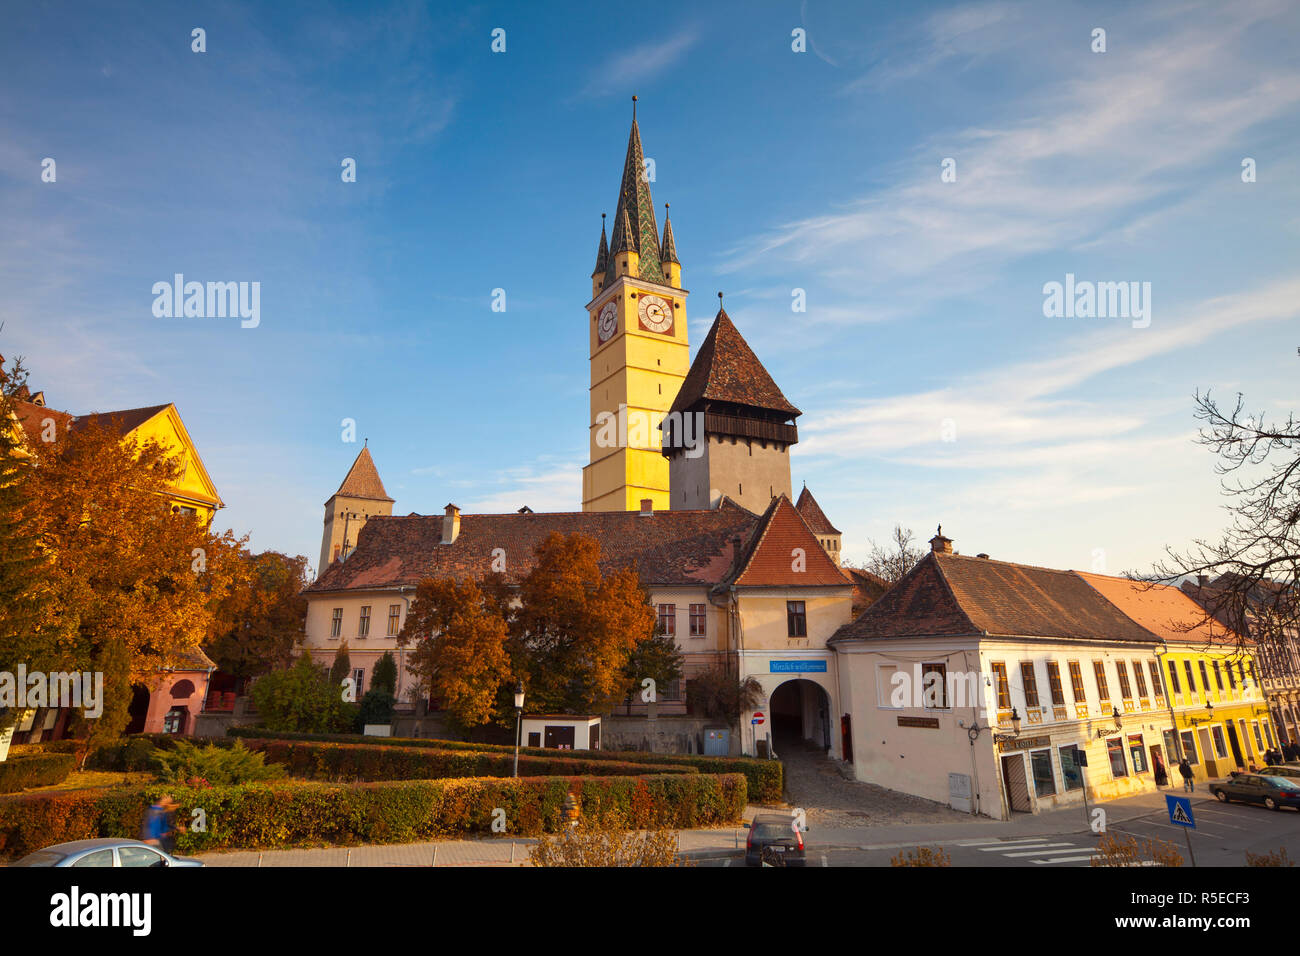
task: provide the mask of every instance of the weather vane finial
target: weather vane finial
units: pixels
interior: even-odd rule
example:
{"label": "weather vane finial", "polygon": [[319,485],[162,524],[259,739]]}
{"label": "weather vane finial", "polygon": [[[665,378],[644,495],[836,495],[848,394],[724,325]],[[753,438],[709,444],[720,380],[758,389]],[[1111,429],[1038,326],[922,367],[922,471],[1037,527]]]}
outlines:
{"label": "weather vane finial", "polygon": [[632,97],[633,105],[633,117],[634,123],[636,120],[636,106],[638,97],[634,94]]}

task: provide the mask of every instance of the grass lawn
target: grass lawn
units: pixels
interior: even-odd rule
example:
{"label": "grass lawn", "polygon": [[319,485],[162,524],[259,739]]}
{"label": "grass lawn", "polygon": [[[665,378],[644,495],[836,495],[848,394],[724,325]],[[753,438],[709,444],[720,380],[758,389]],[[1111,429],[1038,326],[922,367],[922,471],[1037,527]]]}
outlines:
{"label": "grass lawn", "polygon": [[108,788],[127,785],[134,786],[142,786],[155,782],[154,774],[147,772],[135,772],[127,773],[112,771],[84,770],[79,771],[74,770],[64,781],[51,785],[27,789],[21,792],[25,794],[38,793],[51,793],[90,789]]}

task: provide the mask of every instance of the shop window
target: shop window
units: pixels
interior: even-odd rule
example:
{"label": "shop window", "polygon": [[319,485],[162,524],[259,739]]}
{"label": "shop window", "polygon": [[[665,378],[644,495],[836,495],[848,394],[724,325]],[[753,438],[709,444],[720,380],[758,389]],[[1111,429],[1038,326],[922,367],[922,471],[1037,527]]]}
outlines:
{"label": "shop window", "polygon": [[1148,772],[1147,757],[1143,743],[1143,735],[1129,735],[1128,741],[1131,759],[1135,775]]}
{"label": "shop window", "polygon": [[1127,768],[1125,760],[1122,740],[1117,738],[1107,740],[1107,753],[1113,778],[1127,777]]}
{"label": "shop window", "polygon": [[1212,726],[1211,733],[1217,757],[1221,759],[1228,757],[1228,752],[1223,728],[1220,726]]}
{"label": "shop window", "polygon": [[1059,752],[1063,785],[1063,789],[1067,792],[1083,788],[1083,771],[1079,759],[1080,748],[1076,745],[1070,745],[1059,748]]}
{"label": "shop window", "polygon": [[1056,785],[1052,767],[1051,750],[1044,750],[1032,751],[1030,755],[1036,795],[1042,797],[1056,795]]}
{"label": "shop window", "polygon": [[1199,764],[1198,754],[1195,743],[1194,733],[1189,730],[1181,732],[1181,739],[1183,752],[1189,763],[1194,766]]}

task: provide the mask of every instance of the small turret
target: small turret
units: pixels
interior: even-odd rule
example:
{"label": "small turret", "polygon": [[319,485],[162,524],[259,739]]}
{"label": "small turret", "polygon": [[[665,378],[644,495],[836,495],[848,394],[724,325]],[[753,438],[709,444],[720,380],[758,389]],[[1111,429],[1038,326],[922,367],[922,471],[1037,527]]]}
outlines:
{"label": "small turret", "polygon": [[665,280],[668,284],[676,288],[681,288],[681,266],[677,256],[671,223],[668,213],[670,204],[665,202],[665,223],[660,252],[660,258]]}
{"label": "small turret", "polygon": [[606,235],[605,220],[606,214],[602,212],[602,226],[595,268],[592,275],[593,285],[592,294],[594,298],[603,289],[605,281],[605,275],[608,263],[609,250]]}

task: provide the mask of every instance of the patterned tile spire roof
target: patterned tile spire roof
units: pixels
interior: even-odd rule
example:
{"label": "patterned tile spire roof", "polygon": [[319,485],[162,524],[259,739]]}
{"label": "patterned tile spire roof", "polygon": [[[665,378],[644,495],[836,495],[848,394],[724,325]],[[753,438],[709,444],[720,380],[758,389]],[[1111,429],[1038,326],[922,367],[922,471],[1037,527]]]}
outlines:
{"label": "patterned tile spire roof", "polygon": [[[635,116],[635,100],[634,96],[634,113],[620,189],[618,207],[615,212],[615,232],[613,252],[622,251],[618,247],[620,241],[618,233],[623,224],[625,215],[630,228],[622,241],[639,254],[638,277],[657,283],[665,283],[659,252],[659,234],[648,181],[639,129]],[[614,261],[612,257],[606,268],[606,284],[614,280]]]}
{"label": "patterned tile spire roof", "polygon": [[670,410],[681,412],[692,410],[697,403],[704,401],[724,402],[777,413],[793,418],[802,415],[801,411],[786,399],[758,358],[745,341],[724,310],[720,308],[714,323],[699,350]]}
{"label": "patterned tile spire roof", "polygon": [[[614,255],[629,251],[637,251],[634,239],[635,234],[631,224],[626,206],[620,201],[620,207],[616,217],[616,222],[610,251]],[[606,272],[608,278],[615,268],[615,264],[611,255]]]}
{"label": "patterned tile spire roof", "polygon": [[387,494],[367,447],[363,447],[335,495],[349,497],[388,501],[394,501]]}
{"label": "patterned tile spire roof", "polygon": [[669,204],[665,202],[665,223],[660,255],[661,264],[670,262],[680,265],[676,250],[670,219],[668,214]]}
{"label": "patterned tile spire roof", "polygon": [[601,274],[605,272],[608,264],[608,254],[609,252],[606,235],[605,220],[606,216],[602,212],[602,224],[596,264],[592,276]]}

